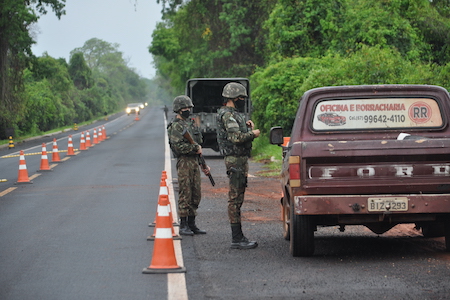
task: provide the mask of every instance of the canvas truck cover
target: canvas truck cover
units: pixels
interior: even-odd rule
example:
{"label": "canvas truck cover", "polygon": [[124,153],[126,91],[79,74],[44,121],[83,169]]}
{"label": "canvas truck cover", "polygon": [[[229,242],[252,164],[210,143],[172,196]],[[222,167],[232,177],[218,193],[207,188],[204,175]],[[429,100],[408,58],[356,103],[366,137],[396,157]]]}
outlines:
{"label": "canvas truck cover", "polygon": [[204,140],[202,147],[206,148],[210,148],[217,152],[219,150],[216,138],[216,128],[217,130],[216,118],[217,110],[222,106],[223,102],[222,92],[225,85],[230,82],[237,82],[243,85],[247,90],[249,97],[245,107],[243,111],[249,119],[251,111],[250,86],[248,78],[194,78],[187,81],[185,94],[190,97],[194,105],[192,118],[194,119],[203,136]]}

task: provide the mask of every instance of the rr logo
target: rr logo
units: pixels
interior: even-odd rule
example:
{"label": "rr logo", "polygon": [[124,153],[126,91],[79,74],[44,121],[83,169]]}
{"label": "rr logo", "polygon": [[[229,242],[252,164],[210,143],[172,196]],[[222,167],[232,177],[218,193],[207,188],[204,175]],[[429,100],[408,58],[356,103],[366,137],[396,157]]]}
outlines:
{"label": "rr logo", "polygon": [[432,113],[431,107],[426,103],[424,102],[420,101],[412,104],[409,109],[409,116],[412,121],[419,124],[425,123],[429,121],[431,119]]}

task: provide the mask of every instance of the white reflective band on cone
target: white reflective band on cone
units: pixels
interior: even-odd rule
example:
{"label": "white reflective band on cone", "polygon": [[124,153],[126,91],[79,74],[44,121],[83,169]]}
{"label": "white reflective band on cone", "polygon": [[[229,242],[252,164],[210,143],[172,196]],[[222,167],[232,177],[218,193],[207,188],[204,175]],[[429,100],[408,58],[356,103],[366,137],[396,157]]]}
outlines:
{"label": "white reflective band on cone", "polygon": [[168,190],[167,186],[160,186],[160,189],[159,194],[162,195],[168,195]]}
{"label": "white reflective band on cone", "polygon": [[167,217],[169,216],[169,210],[168,206],[162,206],[158,205],[157,212],[158,216],[162,216]]}
{"label": "white reflective band on cone", "polygon": [[168,238],[172,239],[172,230],[169,228],[156,228],[156,230],[155,239],[159,238],[170,239]]}
{"label": "white reflective band on cone", "polygon": [[27,169],[26,165],[19,165],[19,170],[22,170]]}

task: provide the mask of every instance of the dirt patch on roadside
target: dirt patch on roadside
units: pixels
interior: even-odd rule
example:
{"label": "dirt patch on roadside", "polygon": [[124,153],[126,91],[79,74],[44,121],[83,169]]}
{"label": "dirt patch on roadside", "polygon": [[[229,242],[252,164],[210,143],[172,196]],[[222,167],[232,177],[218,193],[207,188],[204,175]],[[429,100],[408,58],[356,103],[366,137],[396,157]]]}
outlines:
{"label": "dirt patch on roadside", "polygon": [[[262,222],[281,220],[281,208],[280,204],[281,192],[281,188],[279,179],[274,177],[265,177],[257,175],[250,175],[248,179],[248,186],[246,190],[244,203],[241,211],[243,219],[247,221]],[[215,181],[217,186],[213,187],[206,181],[202,186],[202,193],[210,195],[214,197],[226,195],[228,194],[228,178],[223,178],[225,179]],[[259,174],[255,172],[254,174]]]}

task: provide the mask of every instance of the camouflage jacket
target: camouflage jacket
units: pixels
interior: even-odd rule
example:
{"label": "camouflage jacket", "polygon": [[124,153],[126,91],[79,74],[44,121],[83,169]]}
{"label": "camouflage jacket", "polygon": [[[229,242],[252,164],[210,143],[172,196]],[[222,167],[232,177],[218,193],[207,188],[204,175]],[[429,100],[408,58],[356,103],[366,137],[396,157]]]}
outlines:
{"label": "camouflage jacket", "polygon": [[[167,126],[169,142],[170,147],[175,157],[178,157],[183,155],[188,156],[194,156],[198,150],[200,145],[203,141],[202,135],[201,134],[197,127],[193,124],[192,120],[183,120],[178,118],[174,118]],[[193,139],[197,144],[191,144],[183,135],[186,129],[190,134]]]}
{"label": "camouflage jacket", "polygon": [[225,156],[250,156],[252,146],[252,142],[255,136],[251,130],[246,124],[246,121],[243,114],[239,112],[234,107],[223,106],[218,110],[217,119],[217,139],[221,154]]}

